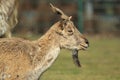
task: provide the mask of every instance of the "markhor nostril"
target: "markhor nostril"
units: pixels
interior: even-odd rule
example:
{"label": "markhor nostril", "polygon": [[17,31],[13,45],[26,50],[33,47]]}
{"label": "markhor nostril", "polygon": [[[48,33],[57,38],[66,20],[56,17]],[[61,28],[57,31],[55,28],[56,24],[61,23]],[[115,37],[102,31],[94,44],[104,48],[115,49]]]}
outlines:
{"label": "markhor nostril", "polygon": [[85,43],[88,44],[89,47],[89,42],[86,38],[85,41]]}

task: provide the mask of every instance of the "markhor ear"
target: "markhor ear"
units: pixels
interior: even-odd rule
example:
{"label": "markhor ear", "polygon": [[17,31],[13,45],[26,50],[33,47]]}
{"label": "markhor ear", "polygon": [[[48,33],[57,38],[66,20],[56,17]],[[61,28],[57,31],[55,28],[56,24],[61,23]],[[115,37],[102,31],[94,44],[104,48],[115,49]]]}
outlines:
{"label": "markhor ear", "polygon": [[64,27],[61,21],[60,24],[59,24],[57,29],[55,29],[55,32],[60,35],[63,35]]}
{"label": "markhor ear", "polygon": [[50,3],[50,7],[51,7],[53,12],[58,14],[62,17],[60,18],[67,20],[65,19],[69,19],[69,17],[63,13],[63,11],[58,8],[54,6]]}

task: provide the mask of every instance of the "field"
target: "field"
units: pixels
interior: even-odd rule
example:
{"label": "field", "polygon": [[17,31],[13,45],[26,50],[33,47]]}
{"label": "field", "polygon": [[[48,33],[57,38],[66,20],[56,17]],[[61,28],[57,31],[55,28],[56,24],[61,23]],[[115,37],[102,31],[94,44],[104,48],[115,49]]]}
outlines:
{"label": "field", "polygon": [[102,38],[94,37],[95,38],[88,37],[90,43],[90,47],[85,51],[80,51],[79,54],[79,58],[81,62],[82,66],[81,68],[76,67],[73,62],[72,59],[71,52],[66,50],[62,50],[58,58],[55,62],[50,69],[49,69],[42,75],[41,80],[120,80],[120,38],[116,38],[114,37],[110,38],[100,37]]}

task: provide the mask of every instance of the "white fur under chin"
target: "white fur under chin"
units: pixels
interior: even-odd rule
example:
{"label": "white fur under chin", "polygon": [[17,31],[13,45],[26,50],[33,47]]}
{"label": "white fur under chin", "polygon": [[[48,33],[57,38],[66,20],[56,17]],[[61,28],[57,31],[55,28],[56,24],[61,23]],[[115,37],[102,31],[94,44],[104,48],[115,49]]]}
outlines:
{"label": "white fur under chin", "polygon": [[[56,59],[59,54],[60,50],[60,48],[51,48],[48,52],[43,61],[42,63],[41,61],[41,64],[35,68],[34,73],[33,71],[32,75],[28,75],[30,76],[28,80],[37,80],[43,72],[49,68],[53,63]],[[48,61],[49,61],[49,62],[48,63]]]}
{"label": "white fur under chin", "polygon": [[[45,63],[49,60],[51,61],[45,65],[46,64],[43,64],[41,71],[42,72],[43,72],[53,64],[53,63],[56,59],[59,54],[60,50],[60,48],[55,48],[57,49],[51,49],[47,55],[46,54],[45,61],[42,63]],[[52,60],[50,60],[50,59],[51,59]]]}

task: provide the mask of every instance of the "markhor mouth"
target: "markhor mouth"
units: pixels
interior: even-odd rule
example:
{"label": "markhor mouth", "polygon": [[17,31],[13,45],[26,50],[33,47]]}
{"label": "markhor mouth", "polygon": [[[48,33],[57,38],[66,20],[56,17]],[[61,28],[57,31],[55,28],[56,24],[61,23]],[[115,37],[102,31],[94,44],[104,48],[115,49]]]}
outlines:
{"label": "markhor mouth", "polygon": [[88,47],[89,46],[80,45],[82,46],[82,50],[86,50]]}

